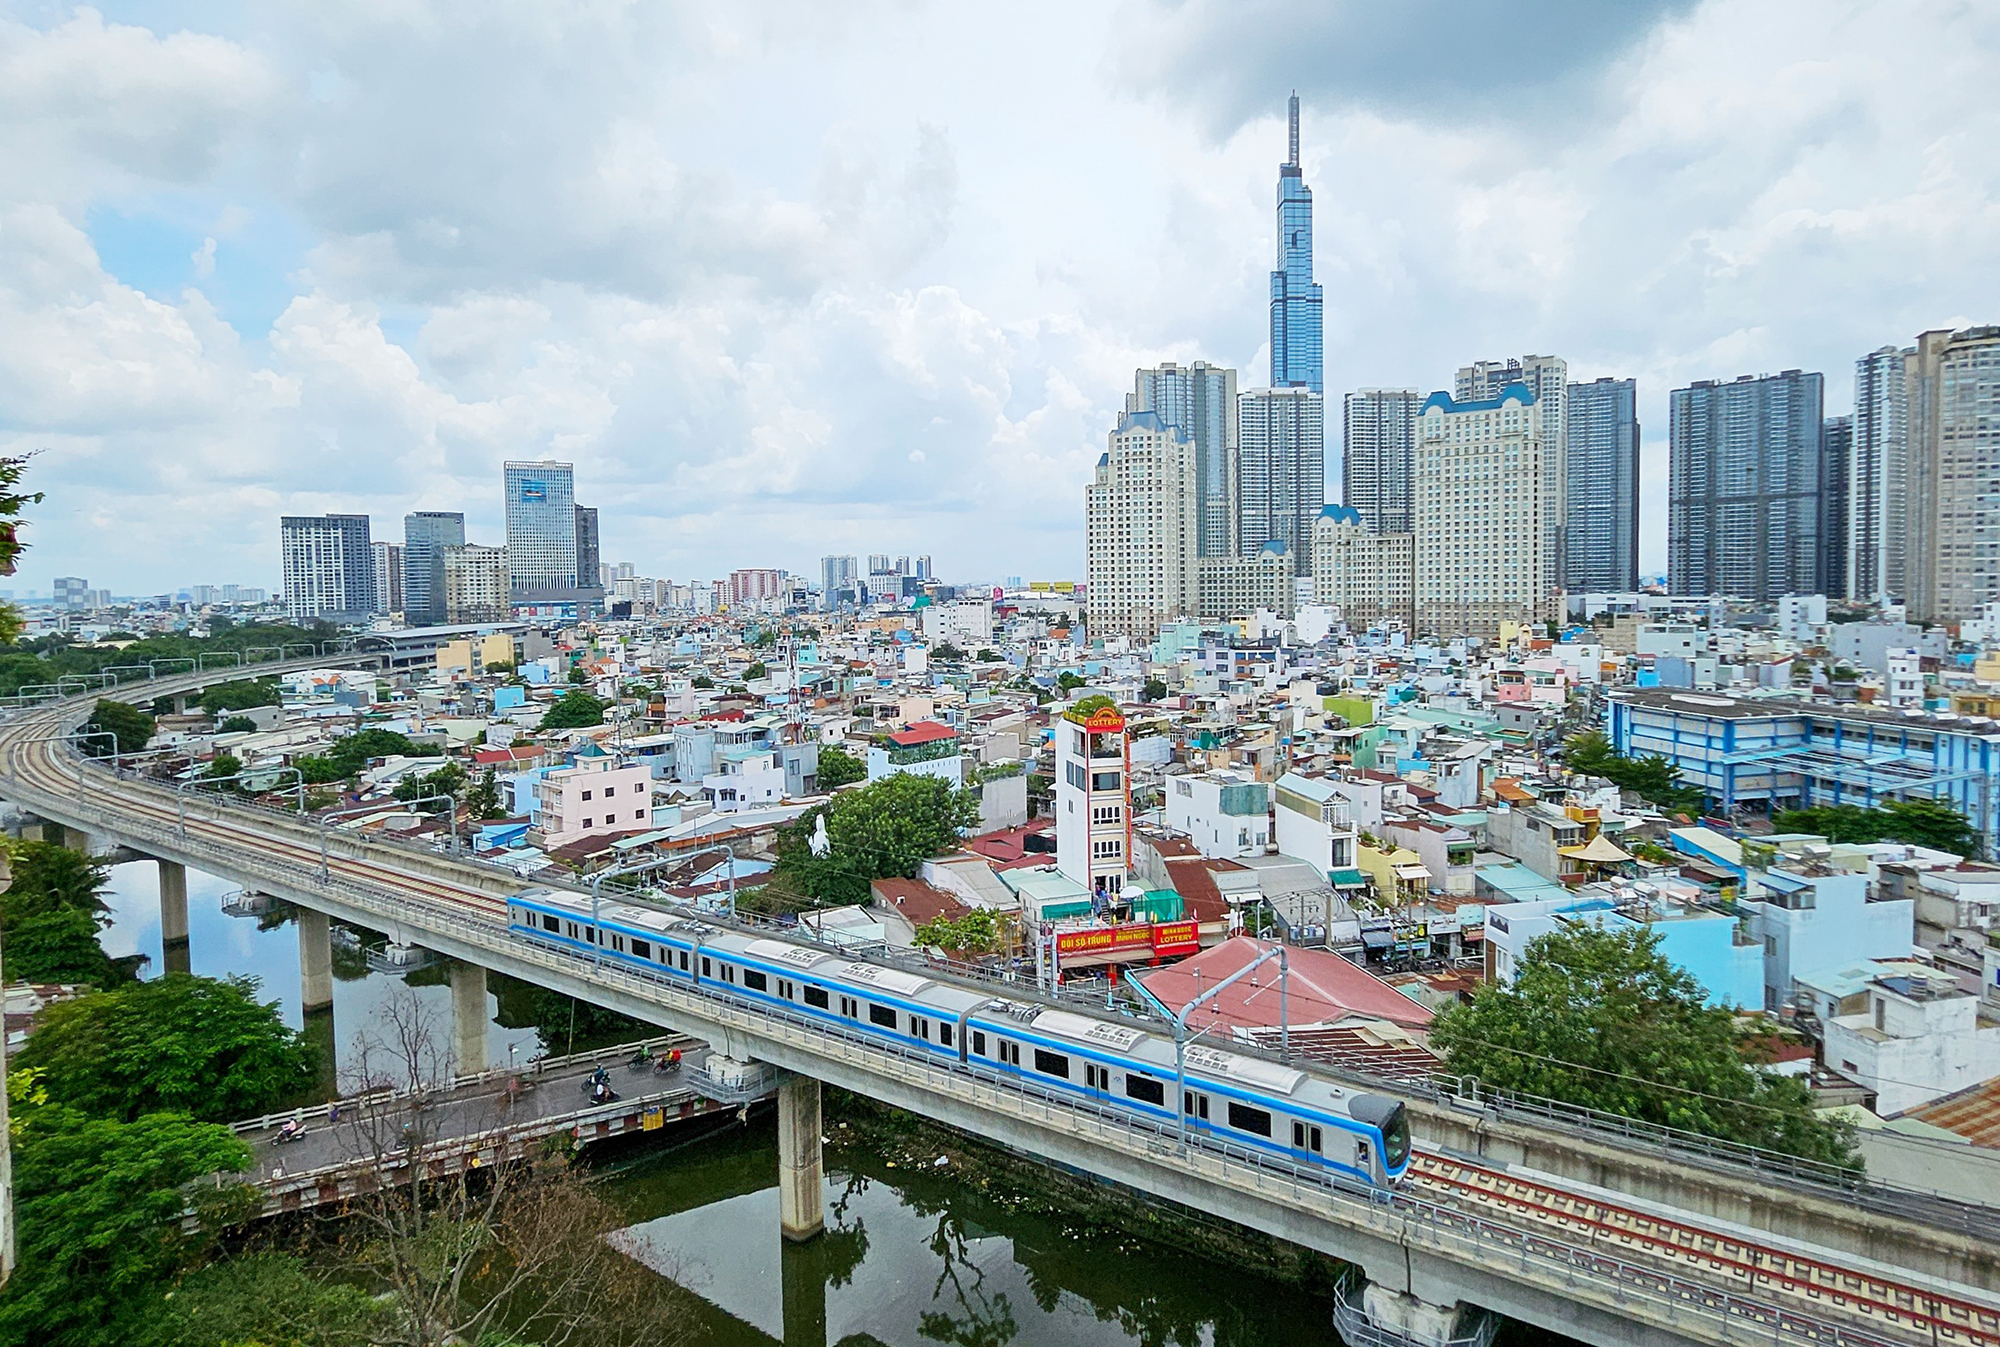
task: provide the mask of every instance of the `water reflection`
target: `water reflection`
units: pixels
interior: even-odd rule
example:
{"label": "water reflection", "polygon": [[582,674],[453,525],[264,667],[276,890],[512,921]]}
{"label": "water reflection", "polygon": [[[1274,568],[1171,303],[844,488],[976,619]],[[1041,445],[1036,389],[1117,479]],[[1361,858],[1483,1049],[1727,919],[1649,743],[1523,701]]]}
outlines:
{"label": "water reflection", "polygon": [[[189,935],[185,966],[195,974],[216,977],[248,975],[260,980],[260,999],[277,1002],[286,1024],[305,1029],[324,1045],[331,1045],[336,1066],[342,1073],[356,1066],[356,1036],[379,1022],[379,1010],[392,992],[406,985],[448,1025],[452,999],[442,961],[405,975],[370,970],[368,943],[333,943],[334,1003],[330,1020],[317,1014],[309,1025],[302,1016],[298,942],[292,909],[283,903],[233,916],[223,912],[223,901],[236,887],[213,876],[187,871]],[[110,956],[147,955],[144,976],[159,976],[166,967],[159,903],[159,869],[153,861],[139,861],[113,866],[105,897],[114,919],[101,938]],[[490,1018],[485,1039],[489,1065],[504,1065],[512,1058],[525,1062],[539,1053],[538,1038],[532,1025],[505,1027]],[[492,991],[488,1007],[498,1008]]]}

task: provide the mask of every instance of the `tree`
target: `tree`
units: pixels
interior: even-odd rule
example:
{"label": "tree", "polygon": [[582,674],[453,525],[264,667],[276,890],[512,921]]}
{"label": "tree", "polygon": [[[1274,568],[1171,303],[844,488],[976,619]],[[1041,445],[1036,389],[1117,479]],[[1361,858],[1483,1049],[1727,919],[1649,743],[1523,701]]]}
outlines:
{"label": "tree", "polygon": [[568,682],[573,685],[587,685],[590,681],[590,677],[581,664],[573,664],[570,668],[568,674]]}
{"label": "tree", "polygon": [[1976,856],[1981,848],[1978,837],[1966,816],[1942,801],[1932,800],[1899,800],[1879,809],[1843,804],[1816,806],[1773,813],[1773,828],[1780,832],[1803,833],[1825,836],[1832,843],[1902,842],[1966,856]]}
{"label": "tree", "polygon": [[987,663],[999,662],[1002,657],[994,650],[990,648],[981,648],[975,656],[976,662]]}
{"label": "tree", "polygon": [[540,728],[546,730],[590,727],[602,724],[606,704],[582,689],[576,689],[567,693],[550,707],[540,722]]}
{"label": "tree", "polygon": [[949,641],[944,641],[932,648],[931,653],[933,657],[942,661],[963,661],[966,657],[966,652],[960,647]]}
{"label": "tree", "polygon": [[[979,802],[976,793],[955,789],[941,778],[900,772],[846,793],[808,811],[780,835],[778,868],[817,902],[831,904],[866,902],[870,880],[891,876],[914,877],[924,860],[956,844],[960,833],[978,824]],[[831,846],[826,856],[813,856],[809,842],[821,817],[825,818]]]}
{"label": "tree", "polygon": [[198,700],[202,710],[211,716],[224,712],[241,710],[257,707],[280,705],[282,700],[281,690],[275,680],[230,680],[204,689]]}
{"label": "tree", "polygon": [[152,1327],[155,1342],[171,1347],[343,1347],[387,1341],[396,1321],[394,1306],[379,1302],[358,1287],[329,1279],[303,1257],[270,1251],[242,1254],[198,1268],[181,1280],[161,1306],[161,1314]]}
{"label": "tree", "polygon": [[1142,699],[1148,702],[1157,702],[1168,696],[1169,688],[1164,681],[1156,677],[1149,677],[1145,682],[1142,689]]}
{"label": "tree", "polygon": [[508,817],[508,811],[502,802],[498,786],[496,769],[489,766],[465,797],[468,814],[477,822]]}
{"label": "tree", "polygon": [[61,910],[82,911],[99,929],[110,924],[113,913],[102,895],[109,882],[109,864],[75,850],[44,841],[21,839],[4,843],[12,873],[11,885],[0,899],[0,911],[5,920],[0,926],[11,940],[14,921]]}
{"label": "tree", "polygon": [[695,689],[704,690],[712,690],[715,685],[712,679],[704,673],[696,673],[690,680],[690,686]]}
{"label": "tree", "polygon": [[337,741],[326,755],[305,755],[294,762],[308,784],[322,784],[354,778],[371,760],[398,756],[409,757],[441,756],[443,751],[434,745],[416,743],[401,733],[378,728],[360,730]]}
{"label": "tree", "polygon": [[1668,759],[1657,754],[1635,759],[1618,754],[1601,732],[1589,731],[1570,737],[1564,744],[1564,761],[1569,768],[1581,774],[1606,778],[1623,790],[1629,791],[1668,813],[1698,814],[1706,803],[1706,794],[1697,788],[1681,786],[1679,769]]}
{"label": "tree", "polygon": [[[14,490],[24,475],[27,461],[25,456],[0,457],[0,575],[14,575],[19,556],[26,546],[18,539],[19,518],[27,505],[40,503],[44,499],[43,492],[23,493]],[[0,644],[12,644],[19,638],[23,625],[19,612],[11,603],[0,603]]]}
{"label": "tree", "polygon": [[1476,1077],[1490,1088],[1516,1091],[1833,1164],[1851,1163],[1850,1130],[1817,1117],[1803,1082],[1752,1070],[1740,1054],[1731,1009],[1707,1004],[1699,982],[1658,953],[1659,934],[1643,929],[1612,931],[1581,925],[1530,941],[1512,986],[1488,982],[1468,1002],[1448,1008],[1432,1024],[1431,1045],[1444,1056],[1449,1074]]}
{"label": "tree", "polygon": [[1007,934],[1007,923],[998,911],[986,908],[974,908],[956,918],[939,917],[917,928],[913,937],[916,944],[939,949],[955,954],[989,954],[998,952]]}
{"label": "tree", "polygon": [[[392,797],[401,802],[413,802],[439,796],[449,797],[455,801],[468,780],[468,774],[460,764],[447,761],[443,766],[429,773],[409,776],[397,784]],[[434,813],[436,801],[432,800]]]}
{"label": "tree", "polygon": [[817,784],[823,792],[867,778],[867,768],[863,760],[835,745],[822,745],[818,755]]}
{"label": "tree", "polygon": [[32,983],[107,985],[117,977],[114,966],[99,942],[97,925],[79,910],[64,909],[30,916],[9,924],[5,934],[5,969],[10,980]]}
{"label": "tree", "polygon": [[100,736],[108,732],[115,739],[116,753],[120,755],[136,754],[144,751],[154,732],[155,724],[154,718],[129,703],[100,698],[90,716],[83,723],[81,730],[92,737],[79,737],[79,747],[84,754],[94,757],[109,757],[113,751],[112,742]]}
{"label": "tree", "polygon": [[232,754],[222,753],[216,755],[202,774],[204,780],[222,783],[223,789],[233,792],[241,791],[241,782],[229,779],[239,776],[243,770],[243,763]]}
{"label": "tree", "polygon": [[1075,688],[1085,686],[1086,680],[1074,671],[1064,670],[1057,676],[1056,685],[1060,693],[1066,695]]}
{"label": "tree", "polygon": [[217,722],[217,733],[223,734],[255,732],[258,728],[255,721],[245,715],[230,715]]}
{"label": "tree", "polygon": [[[226,1128],[174,1114],[150,1114],[125,1123],[46,1103],[17,1109],[15,1170],[20,1264],[0,1297],[0,1341],[72,1347],[151,1340],[145,1328],[171,1276],[200,1253],[219,1217],[244,1210],[243,1188],[182,1187],[213,1174],[238,1172],[250,1163],[249,1149]],[[206,1218],[190,1233],[182,1222],[191,1196]]]}
{"label": "tree", "polygon": [[128,1121],[156,1111],[186,1112],[199,1120],[223,1122],[266,1113],[311,1089],[318,1062],[313,1048],[278,1018],[277,1003],[259,1004],[254,979],[219,980],[170,973],[160,979],[99,992],[48,1007],[15,1060],[23,1068],[41,1068],[50,1101],[96,1116]]}
{"label": "tree", "polygon": [[751,663],[746,669],[744,675],[745,682],[767,677],[769,672],[765,662],[760,659]]}

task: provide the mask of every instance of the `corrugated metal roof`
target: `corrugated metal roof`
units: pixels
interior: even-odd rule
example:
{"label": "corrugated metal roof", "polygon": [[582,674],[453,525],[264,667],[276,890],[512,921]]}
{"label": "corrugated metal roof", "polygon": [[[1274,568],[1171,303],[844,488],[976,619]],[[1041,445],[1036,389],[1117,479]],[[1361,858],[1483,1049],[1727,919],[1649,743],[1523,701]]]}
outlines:
{"label": "corrugated metal roof", "polygon": [[1963,1137],[1978,1146],[2000,1147],[2000,1077],[1904,1112],[1902,1117],[1916,1119]]}

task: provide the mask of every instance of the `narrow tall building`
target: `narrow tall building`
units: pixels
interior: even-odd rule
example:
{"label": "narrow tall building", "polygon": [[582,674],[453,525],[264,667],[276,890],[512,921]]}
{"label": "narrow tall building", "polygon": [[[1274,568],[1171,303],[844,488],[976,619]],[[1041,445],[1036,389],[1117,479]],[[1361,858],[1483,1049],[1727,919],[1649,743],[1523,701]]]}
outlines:
{"label": "narrow tall building", "polygon": [[1198,555],[1204,558],[1234,556],[1237,552],[1238,392],[1236,371],[1198,361],[1184,367],[1171,363],[1136,371],[1134,391],[1127,399],[1127,412],[1156,412],[1164,423],[1183,430],[1195,443],[1197,466]]}
{"label": "narrow tall building", "polygon": [[1605,378],[1566,386],[1566,522],[1563,532],[1563,588],[1570,593],[1634,592],[1638,586],[1640,427],[1636,417],[1636,381]]}
{"label": "narrow tall building", "polygon": [[1270,277],[1271,386],[1301,386],[1323,395],[1323,289],[1313,278],[1312,190],[1303,181],[1300,154],[1300,101],[1295,91],[1288,103],[1289,158],[1280,168],[1277,189],[1277,264]]}
{"label": "narrow tall building", "polygon": [[1564,533],[1567,521],[1568,413],[1568,366],[1560,357],[1530,355],[1525,357],[1478,361],[1460,368],[1456,373],[1453,397],[1458,403],[1499,399],[1511,385],[1524,385],[1534,396],[1540,424],[1543,480],[1541,486],[1545,534],[1543,550],[1546,588],[1553,590],[1564,582]]}
{"label": "narrow tall building", "polygon": [[1675,594],[1720,594],[1768,603],[1784,595],[1818,593],[1823,375],[1790,369],[1774,376],[1743,376],[1731,382],[1700,381],[1670,393],[1669,588]]}
{"label": "narrow tall building", "polygon": [[1851,598],[1858,597],[1848,588],[1852,565],[1848,552],[1852,511],[1853,417],[1827,417],[1823,423],[1819,525],[1819,592],[1829,598]]}
{"label": "narrow tall building", "polygon": [[1343,407],[1342,503],[1358,514],[1361,525],[1370,533],[1412,533],[1415,422],[1425,397],[1418,389],[1364,389],[1344,396]]}
{"label": "narrow tall building", "polygon": [[1088,611],[1089,629],[1093,636],[1124,635],[1150,641],[1163,624],[1198,614],[1198,578],[1195,446],[1191,437],[1153,412],[1128,412],[1121,416],[1098,463],[1093,482],[1086,488]]}
{"label": "narrow tall building", "polygon": [[1282,541],[1299,575],[1310,575],[1313,526],[1325,501],[1323,406],[1321,395],[1302,385],[1249,391],[1239,397],[1239,556],[1258,557],[1268,542]]}
{"label": "narrow tall building", "polygon": [[1514,383],[1495,398],[1459,402],[1443,391],[1431,394],[1418,417],[1414,554],[1415,617],[1418,630],[1443,637],[1496,636],[1504,622],[1544,622],[1549,610],[1543,463],[1543,417],[1530,388]]}
{"label": "narrow tall building", "polygon": [[847,591],[852,602],[858,582],[858,558],[853,555],[829,555],[822,558],[822,609],[829,612],[837,611],[840,603],[840,593]]}
{"label": "narrow tall building", "polygon": [[1906,558],[1909,617],[1919,621],[1950,622],[1972,617],[1982,605],[2000,599],[2000,473],[2000,326],[1983,326],[1955,332],[1939,330],[1921,334],[1907,363],[1909,532]]}
{"label": "narrow tall building", "polygon": [[596,508],[577,505],[575,511],[577,584],[581,599],[594,609],[601,600],[605,588],[602,573],[598,512]]}
{"label": "narrow tall building", "polygon": [[379,613],[391,614],[403,612],[403,568],[401,547],[386,541],[376,540],[371,542],[374,572],[376,608]]}
{"label": "narrow tall building", "polygon": [[371,544],[369,516],[356,514],[332,514],[323,516],[286,516],[281,518],[282,571],[288,615],[294,624],[322,620],[338,624],[363,623],[377,611],[375,595],[375,560]]}
{"label": "narrow tall building", "polygon": [[1855,373],[1855,406],[1847,476],[1849,507],[1845,521],[1846,596],[1859,600],[1901,599],[1907,595],[1906,548],[1908,533],[1908,366],[1916,351],[1888,344],[1857,359]]}
{"label": "narrow tall building", "polygon": [[416,626],[446,622],[447,607],[444,586],[443,549],[465,543],[465,516],[461,512],[417,511],[404,516],[403,595],[406,620]]}

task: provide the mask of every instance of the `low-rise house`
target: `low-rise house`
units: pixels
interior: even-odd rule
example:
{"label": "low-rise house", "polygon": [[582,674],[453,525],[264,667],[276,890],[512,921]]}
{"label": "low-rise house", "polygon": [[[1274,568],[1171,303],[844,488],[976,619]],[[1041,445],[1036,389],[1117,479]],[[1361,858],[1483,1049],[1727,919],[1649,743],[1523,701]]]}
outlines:
{"label": "low-rise house", "polygon": [[1867,987],[1865,1008],[1824,1021],[1824,1062],[1827,1068],[1875,1093],[1877,1115],[1893,1116],[2000,1075],[2000,1025],[1983,999],[1961,989],[1955,976],[1940,970],[1876,976]]}
{"label": "low-rise house", "polygon": [[1172,776],[1166,779],[1165,814],[1168,826],[1188,836],[1203,855],[1230,859],[1264,852],[1271,841],[1269,787],[1238,771],[1218,771],[1197,774]]}

